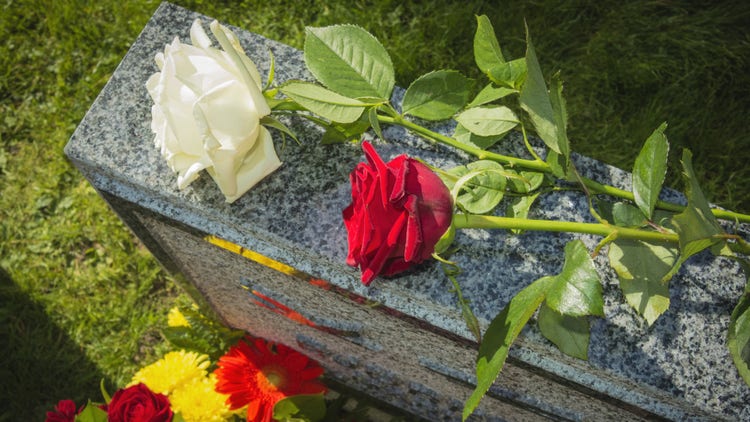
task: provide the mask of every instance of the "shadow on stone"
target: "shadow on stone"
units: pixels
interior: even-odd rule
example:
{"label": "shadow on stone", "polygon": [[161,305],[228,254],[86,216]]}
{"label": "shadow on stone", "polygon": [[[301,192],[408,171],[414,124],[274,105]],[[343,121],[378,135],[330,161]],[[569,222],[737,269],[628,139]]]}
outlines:
{"label": "shadow on stone", "polygon": [[96,366],[87,358],[80,347],[48,317],[44,309],[17,286],[6,271],[0,267],[0,360],[0,422],[44,420],[46,411],[51,410],[60,399],[73,399],[79,406],[89,400],[102,401],[99,384],[103,376]]}

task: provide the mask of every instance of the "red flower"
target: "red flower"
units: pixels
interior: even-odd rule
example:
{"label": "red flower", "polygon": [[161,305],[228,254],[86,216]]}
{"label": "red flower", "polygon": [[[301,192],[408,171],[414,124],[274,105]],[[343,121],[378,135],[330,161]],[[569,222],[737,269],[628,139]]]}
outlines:
{"label": "red flower", "polygon": [[288,347],[263,340],[248,337],[240,341],[219,359],[215,373],[217,377],[216,392],[229,395],[227,402],[233,411],[247,405],[247,421],[272,421],[273,408],[276,403],[285,397],[302,394],[314,394],[323,393],[328,389],[317,379],[324,371],[316,362]]}
{"label": "red flower", "polygon": [[47,412],[45,422],[74,422],[76,415],[82,411],[84,406],[79,409],[77,409],[74,401],[70,400],[60,400],[53,411]]}
{"label": "red flower", "polygon": [[352,190],[352,203],[342,212],[347,230],[349,251],[346,263],[352,266],[359,266],[362,272],[362,281],[366,286],[379,274],[394,275],[430,257],[437,242],[450,226],[452,217],[452,201],[450,192],[440,178],[425,165],[403,154],[385,164],[369,142],[362,143],[368,163],[359,163],[350,175]]}
{"label": "red flower", "polygon": [[108,405],[101,407],[107,411],[108,418],[108,422],[171,422],[173,415],[168,398],[162,394],[152,392],[145,384],[142,383],[123,389],[118,390],[114,395]]}

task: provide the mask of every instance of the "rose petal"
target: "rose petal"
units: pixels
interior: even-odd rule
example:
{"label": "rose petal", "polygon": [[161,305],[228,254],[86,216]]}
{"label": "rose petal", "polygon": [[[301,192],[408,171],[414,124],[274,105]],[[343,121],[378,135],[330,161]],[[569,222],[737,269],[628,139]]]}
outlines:
{"label": "rose petal", "polygon": [[404,207],[408,214],[408,218],[405,231],[404,252],[404,259],[406,262],[417,261],[421,261],[421,257],[420,253],[422,245],[422,234],[420,224],[420,219],[417,195],[409,195],[404,203]]}
{"label": "rose petal", "polygon": [[205,49],[210,48],[212,43],[210,39],[203,28],[201,19],[195,19],[191,26],[190,33],[191,43],[195,46]]}
{"label": "rose petal", "polygon": [[219,186],[228,203],[233,202],[255,185],[266,176],[274,171],[282,164],[276,154],[270,133],[265,127],[259,127],[260,133],[259,138],[252,149],[246,153],[245,160],[236,165],[231,161],[237,155],[232,151],[221,149],[216,150],[213,154],[214,160],[214,166],[206,169]]}

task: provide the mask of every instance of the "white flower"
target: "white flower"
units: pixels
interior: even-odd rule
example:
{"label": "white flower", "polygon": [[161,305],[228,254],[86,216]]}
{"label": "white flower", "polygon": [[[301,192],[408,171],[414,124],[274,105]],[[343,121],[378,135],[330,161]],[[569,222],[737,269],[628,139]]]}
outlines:
{"label": "white flower", "polygon": [[178,187],[182,190],[198,177],[200,171],[204,169],[212,176],[228,202],[232,202],[281,165],[275,151],[269,131],[259,121],[271,111],[262,93],[260,75],[254,63],[246,56],[234,34],[214,20],[209,26],[224,50],[214,49],[200,21],[196,20],[192,25],[190,33],[192,45],[181,43],[178,38],[165,47],[165,51],[156,55],[155,60],[160,70],[149,78],[146,85],[153,100],[151,129],[155,134],[154,141],[171,168],[178,174]]}

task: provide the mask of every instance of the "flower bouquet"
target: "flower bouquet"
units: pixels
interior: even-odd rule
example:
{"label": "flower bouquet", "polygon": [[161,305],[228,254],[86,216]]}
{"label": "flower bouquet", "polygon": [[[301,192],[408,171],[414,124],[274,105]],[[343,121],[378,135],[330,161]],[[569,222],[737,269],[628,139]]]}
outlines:
{"label": "flower bouquet", "polygon": [[[385,47],[360,27],[345,25],[308,29],[304,52],[305,64],[317,82],[294,80],[275,85],[273,63],[265,83],[233,33],[216,22],[209,26],[221,49],[215,47],[199,21],[192,24],[190,46],[177,39],[155,58],[160,70],[147,83],[154,105],[152,112],[155,144],[177,175],[177,187],[186,188],[205,168],[230,203],[281,166],[267,127],[294,138],[294,132],[283,123],[288,116],[310,120],[324,129],[321,141],[329,144],[355,142],[366,136],[382,138],[385,126],[397,126],[467,157],[465,165],[439,169],[418,158],[402,155],[386,162],[371,142],[361,142],[366,161],[351,169],[351,204],[341,211],[348,236],[347,264],[360,268],[364,285],[379,282],[377,277],[393,277],[434,258],[454,287],[464,320],[480,345],[476,365],[476,388],[465,404],[463,418],[469,417],[503,368],[512,344],[535,314],[540,332],[566,354],[585,359],[589,341],[590,317],[605,317],[601,281],[593,257],[605,252],[627,302],[651,325],[669,308],[669,282],[685,262],[703,250],[735,260],[745,269],[750,246],[738,233],[737,224],[750,222],[748,215],[710,207],[696,179],[689,150],[682,153],[686,205],[661,200],[669,147],[664,122],[646,140],[634,164],[632,190],[605,185],[578,172],[567,131],[567,114],[560,75],[544,78],[528,30],[525,56],[508,60],[502,51],[488,18],[478,15],[474,44],[475,62],[487,79],[479,90],[472,90],[472,81],[454,70],[437,70],[423,75],[407,87],[400,102],[393,101],[395,81],[393,67]],[[570,241],[561,252],[565,261],[560,272],[539,278],[519,291],[482,332],[460,288],[461,269],[453,261],[456,231],[468,229],[565,232],[598,236],[602,240],[590,251],[581,240]],[[563,191],[576,191],[585,197],[592,221],[563,221],[527,218],[541,198]],[[750,296],[747,291],[737,299],[726,342],[740,376],[750,384],[747,349],[750,342]],[[526,150],[517,156],[500,153],[497,147],[511,132],[521,137]],[[434,122],[449,121],[455,126],[451,137],[431,129]]]}
{"label": "flower bouquet", "polygon": [[[202,314],[194,308],[171,308],[168,317],[168,327],[163,334],[178,349],[167,353],[159,360],[142,368],[134,374],[130,383],[110,396],[102,384],[101,388],[105,403],[89,402],[79,406],[72,400],[61,400],[46,416],[46,422],[181,422],[264,421],[318,421],[328,414],[331,420],[344,416],[342,405],[349,398],[342,395],[331,396],[320,378],[324,370],[312,359],[284,345],[249,336],[242,332],[229,329]],[[368,410],[359,403],[357,409],[348,409],[347,417],[362,417]]]}

